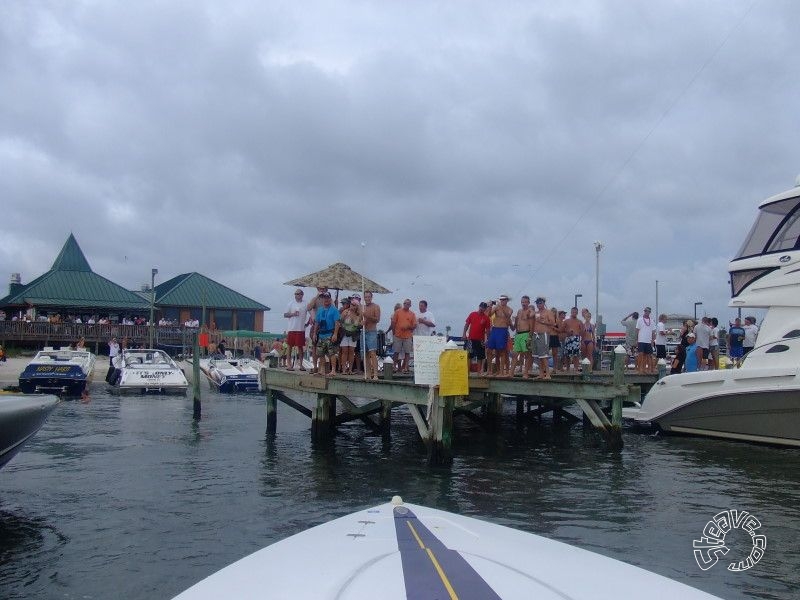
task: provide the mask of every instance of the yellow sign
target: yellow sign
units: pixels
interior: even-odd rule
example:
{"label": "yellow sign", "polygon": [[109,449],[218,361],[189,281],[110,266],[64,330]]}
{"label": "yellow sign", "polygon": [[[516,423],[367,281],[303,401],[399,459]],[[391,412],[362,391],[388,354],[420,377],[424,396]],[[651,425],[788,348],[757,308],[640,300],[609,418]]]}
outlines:
{"label": "yellow sign", "polygon": [[439,361],[439,396],[469,395],[469,379],[468,374],[469,365],[468,352],[460,350],[447,350],[441,353]]}

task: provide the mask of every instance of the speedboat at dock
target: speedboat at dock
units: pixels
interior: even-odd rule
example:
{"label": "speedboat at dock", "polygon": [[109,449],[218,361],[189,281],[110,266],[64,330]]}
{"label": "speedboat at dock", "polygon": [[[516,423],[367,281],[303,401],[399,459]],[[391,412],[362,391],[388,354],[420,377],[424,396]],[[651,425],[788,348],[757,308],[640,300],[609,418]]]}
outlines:
{"label": "speedboat at dock", "polygon": [[219,355],[200,359],[200,369],[206,376],[211,386],[224,393],[235,392],[248,392],[259,391],[259,374],[262,364],[257,359],[245,357],[237,358]]}
{"label": "speedboat at dock", "polygon": [[[478,519],[408,503],[396,496],[391,502],[363,510],[319,525],[273,544],[218,571],[177,596],[174,600],[208,600],[234,596],[240,600],[270,598],[307,598],[339,600],[432,598],[580,600],[629,600],[643,598],[650,600],[714,600],[713,596],[649,571],[573,546]],[[309,568],[310,555],[320,568]]]}
{"label": "speedboat at dock", "polygon": [[46,420],[59,401],[57,397],[52,395],[29,395],[0,393],[0,468],[9,462],[19,451],[22,447],[44,424]]}
{"label": "speedboat at dock", "polygon": [[164,394],[184,394],[188,388],[188,382],[183,371],[166,352],[156,349],[124,349],[114,360],[113,369],[109,369],[106,380],[111,387],[113,392],[141,394],[147,393]]}
{"label": "speedboat at dock", "polygon": [[747,354],[740,368],[677,374],[665,377],[653,386],[638,409],[623,409],[623,417],[632,419],[639,425],[653,425],[662,431],[750,441],[789,446],[800,446],[800,177],[797,186],[761,202],[756,220],[736,257],[729,264],[732,309],[750,307],[767,309],[758,334],[755,348]]}
{"label": "speedboat at dock", "polygon": [[84,392],[93,372],[96,356],[88,350],[65,347],[60,349],[48,348],[38,352],[19,376],[19,387],[22,392],[27,394],[42,393],[52,393],[62,397],[80,397]]}

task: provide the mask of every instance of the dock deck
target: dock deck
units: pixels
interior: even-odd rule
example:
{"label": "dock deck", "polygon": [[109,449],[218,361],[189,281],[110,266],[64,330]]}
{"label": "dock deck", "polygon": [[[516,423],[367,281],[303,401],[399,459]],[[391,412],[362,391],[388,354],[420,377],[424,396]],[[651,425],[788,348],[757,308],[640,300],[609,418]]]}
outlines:
{"label": "dock deck", "polygon": [[584,423],[590,423],[613,449],[622,448],[621,426],[623,402],[640,401],[643,389],[648,389],[658,380],[656,375],[625,374],[621,360],[615,371],[575,374],[557,374],[550,380],[469,376],[469,395],[453,396],[440,396],[438,386],[416,385],[411,377],[392,376],[373,381],[353,376],[323,377],[302,372],[264,367],[261,372],[261,387],[266,393],[266,408],[267,434],[274,434],[276,430],[278,401],[311,418],[312,437],[323,438],[334,435],[338,424],[360,419],[372,431],[390,435],[392,410],[400,408],[409,411],[428,450],[428,461],[432,464],[446,464],[452,460],[452,438],[455,416],[462,415],[490,430],[494,429],[506,403],[515,403],[517,419],[529,419],[552,411],[555,420],[582,420],[563,409],[574,404],[582,410]]}

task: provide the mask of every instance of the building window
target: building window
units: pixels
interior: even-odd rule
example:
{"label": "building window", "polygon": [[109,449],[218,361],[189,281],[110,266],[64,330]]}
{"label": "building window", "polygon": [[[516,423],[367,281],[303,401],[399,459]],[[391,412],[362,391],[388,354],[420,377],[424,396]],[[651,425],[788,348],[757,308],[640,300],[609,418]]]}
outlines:
{"label": "building window", "polygon": [[237,311],[237,330],[248,330],[253,331],[255,328],[255,311]]}
{"label": "building window", "polygon": [[214,313],[214,317],[217,329],[225,330],[229,330],[233,328],[232,317],[232,311],[228,309],[215,309]]}

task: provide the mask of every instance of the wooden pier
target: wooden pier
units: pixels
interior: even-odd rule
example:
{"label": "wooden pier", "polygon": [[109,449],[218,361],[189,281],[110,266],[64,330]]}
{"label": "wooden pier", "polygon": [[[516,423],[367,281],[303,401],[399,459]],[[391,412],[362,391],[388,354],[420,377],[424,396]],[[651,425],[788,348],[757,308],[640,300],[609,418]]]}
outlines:
{"label": "wooden pier", "polygon": [[[582,421],[564,408],[575,404],[582,411],[584,424],[591,424],[613,450],[622,448],[621,426],[623,401],[640,401],[643,389],[649,389],[658,378],[654,375],[625,375],[623,361],[618,359],[614,372],[608,372],[556,375],[552,380],[469,377],[469,395],[440,397],[438,387],[414,384],[412,378],[385,378],[374,382],[353,376],[324,377],[296,371],[266,368],[261,370],[261,386],[266,392],[266,427],[268,435],[276,433],[278,401],[310,417],[312,436],[319,440],[335,435],[337,425],[358,419],[374,432],[390,435],[392,409],[404,408],[409,411],[428,450],[428,462],[433,465],[448,464],[452,459],[452,441],[455,416],[462,415],[490,430],[496,428],[505,403],[515,402],[517,418],[521,420],[535,418],[552,411],[554,420]],[[358,403],[353,399],[372,399]]]}

